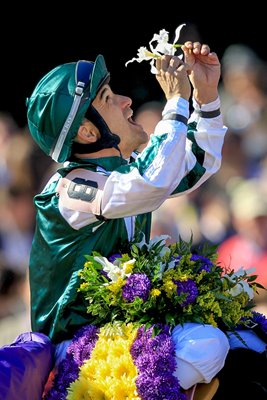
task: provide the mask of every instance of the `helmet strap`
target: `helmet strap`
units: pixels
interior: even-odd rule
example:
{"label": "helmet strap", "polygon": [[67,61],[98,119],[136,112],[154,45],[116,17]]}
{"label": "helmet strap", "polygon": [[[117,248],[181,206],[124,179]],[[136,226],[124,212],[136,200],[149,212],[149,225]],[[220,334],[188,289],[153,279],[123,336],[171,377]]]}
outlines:
{"label": "helmet strap", "polygon": [[94,143],[88,144],[84,144],[73,142],[72,149],[72,155],[76,153],[82,154],[93,153],[99,151],[103,149],[110,148],[114,147],[120,152],[118,145],[120,141],[119,136],[111,132],[108,126],[104,120],[95,108],[91,105],[88,109],[85,115],[85,118],[89,119],[99,130],[101,137]]}

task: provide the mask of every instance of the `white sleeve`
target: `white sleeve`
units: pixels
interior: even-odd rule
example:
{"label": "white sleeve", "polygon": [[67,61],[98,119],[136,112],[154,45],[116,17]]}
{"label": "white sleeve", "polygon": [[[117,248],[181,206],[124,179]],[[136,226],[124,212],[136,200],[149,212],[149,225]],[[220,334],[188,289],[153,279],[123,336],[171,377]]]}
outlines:
{"label": "white sleeve", "polygon": [[104,187],[100,213],[106,218],[116,218],[140,214],[155,210],[171,195],[179,195],[190,191],[198,187],[220,168],[221,160],[221,152],[226,129],[223,125],[221,116],[213,118],[203,118],[195,113],[187,131],[186,121],[189,115],[189,103],[184,99],[176,97],[168,101],[163,111],[163,118],[158,124],[145,150],[139,154],[134,163],[127,166],[123,166],[111,173]]}

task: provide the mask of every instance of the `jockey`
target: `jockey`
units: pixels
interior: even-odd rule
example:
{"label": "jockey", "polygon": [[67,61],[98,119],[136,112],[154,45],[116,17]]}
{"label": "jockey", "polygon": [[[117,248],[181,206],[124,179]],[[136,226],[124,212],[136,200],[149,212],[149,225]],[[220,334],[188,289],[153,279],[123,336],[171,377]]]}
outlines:
{"label": "jockey", "polygon": [[[33,138],[44,152],[62,165],[34,200],[36,211],[36,228],[30,259],[31,316],[33,331],[46,335],[59,351],[78,329],[90,323],[90,316],[87,312],[87,305],[78,290],[80,284],[79,273],[85,262],[85,255],[96,251],[107,257],[123,249],[124,244],[137,237],[142,230],[148,242],[150,236],[151,214],[168,198],[189,193],[201,185],[220,168],[224,138],[227,128],[223,125],[218,94],[218,86],[220,75],[220,65],[217,55],[211,52],[209,46],[198,43],[187,42],[183,47],[185,63],[177,56],[166,55],[156,60],[157,78],[167,100],[162,117],[149,141],[147,133],[133,120],[132,100],[128,97],[114,93],[109,83],[110,77],[103,56],[99,54],[94,62],[82,60],[58,66],[41,79],[27,102],[27,113],[29,129]],[[212,378],[223,365],[229,346],[221,337],[220,331],[214,348],[220,356],[221,361],[208,379]],[[189,101],[192,95],[194,110],[190,117]],[[186,380],[186,387],[197,382]],[[212,360],[219,360],[212,353]],[[145,145],[144,151],[137,150]],[[24,399],[34,399],[25,395]]]}
{"label": "jockey", "polygon": [[[33,241],[30,262],[31,309],[32,329],[46,334],[55,343],[71,338],[76,330],[90,321],[83,298],[77,290],[80,284],[79,273],[85,262],[85,255],[96,251],[107,257],[121,249],[124,243],[132,239],[140,226],[148,241],[150,233],[151,212],[159,207],[167,198],[188,193],[197,188],[219,169],[221,162],[221,153],[226,129],[223,124],[217,88],[220,74],[220,64],[215,53],[211,53],[209,47],[198,43],[195,47],[193,69],[189,76],[189,66],[175,56],[165,56],[157,60],[158,80],[165,94],[167,101],[162,118],[145,149],[139,154],[133,157],[134,150],[148,142],[148,137],[142,127],[133,121],[132,99],[113,92],[109,83],[109,76],[103,56],[99,55],[94,62],[80,61],[59,66],[47,74],[38,84],[28,102],[28,122],[31,135],[41,148],[56,161],[64,164],[49,181],[42,192],[35,197],[37,215],[35,236]],[[189,120],[189,99],[191,94],[190,77],[193,88],[195,110]],[[189,54],[192,44],[184,46],[185,55]]]}

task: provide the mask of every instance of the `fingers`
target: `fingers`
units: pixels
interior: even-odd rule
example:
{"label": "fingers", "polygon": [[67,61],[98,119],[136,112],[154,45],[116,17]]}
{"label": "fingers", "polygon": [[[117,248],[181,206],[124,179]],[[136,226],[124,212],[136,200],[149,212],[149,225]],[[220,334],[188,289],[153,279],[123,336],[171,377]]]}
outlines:
{"label": "fingers", "polygon": [[217,60],[218,60],[218,57],[216,53],[214,52],[210,52],[208,55],[210,59]]}
{"label": "fingers", "polygon": [[185,54],[190,54],[191,52],[196,55],[200,55],[198,54],[205,55],[209,55],[210,53],[210,47],[206,44],[202,44],[199,42],[194,42],[188,41],[182,46],[182,50],[183,50]]}
{"label": "fingers", "polygon": [[158,71],[173,73],[181,66],[184,65],[183,61],[178,57],[177,56],[165,55],[156,60],[156,67]]}

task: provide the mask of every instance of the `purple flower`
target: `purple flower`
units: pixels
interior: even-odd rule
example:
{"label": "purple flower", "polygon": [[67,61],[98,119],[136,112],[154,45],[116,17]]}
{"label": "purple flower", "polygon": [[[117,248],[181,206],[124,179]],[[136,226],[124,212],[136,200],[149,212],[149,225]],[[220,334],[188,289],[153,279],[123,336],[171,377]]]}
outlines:
{"label": "purple flower", "polygon": [[186,299],[181,303],[181,307],[184,307],[194,302],[198,295],[198,290],[197,285],[191,278],[188,279],[184,281],[178,281],[174,280],[174,284],[175,283],[177,287],[177,291],[178,295],[185,294],[187,295]]}
{"label": "purple flower", "polygon": [[131,354],[133,358],[133,359],[137,359],[140,355],[141,356],[144,351],[145,347],[146,349],[148,339],[151,337],[152,333],[152,328],[145,330],[144,327],[140,327],[138,330],[135,341],[133,343],[131,349]]}
{"label": "purple flower", "polygon": [[99,329],[92,325],[89,325],[82,328],[75,334],[73,339],[71,343],[68,347],[66,353],[66,358],[59,363],[57,374],[55,376],[53,386],[50,390],[45,397],[45,400],[65,400],[67,395],[67,389],[70,384],[78,378],[79,368],[85,360],[90,358],[91,352],[95,345],[98,338]]}
{"label": "purple flower", "polygon": [[265,315],[257,312],[256,311],[252,311],[253,316],[252,318],[254,323],[257,323],[261,329],[266,335],[267,333],[267,319]]}
{"label": "purple flower", "polygon": [[182,257],[183,256],[177,256],[174,258],[175,266],[178,265]]}
{"label": "purple flower", "polygon": [[211,269],[213,265],[211,261],[207,258],[203,256],[195,254],[193,254],[190,259],[192,261],[196,261],[200,262],[200,266],[198,268],[198,272],[202,272],[200,271],[204,270],[208,272],[211,272]]}
{"label": "purple flower", "polygon": [[176,365],[174,345],[171,338],[170,332],[168,327],[164,326],[158,335],[152,338],[152,327],[145,331],[144,327],[139,328],[136,339],[131,348],[131,353],[134,362],[138,370],[138,376],[136,382],[137,390],[140,397],[144,400],[158,400],[162,399],[171,400],[186,400],[186,396],[180,391],[180,386],[178,381],[173,375]]}
{"label": "purple flower", "polygon": [[119,253],[114,253],[116,254],[112,254],[112,255],[108,257],[108,260],[112,263],[118,258],[122,258],[122,255]]}
{"label": "purple flower", "polygon": [[53,386],[45,397],[45,400],[65,400],[67,395],[67,388],[72,382],[78,378],[79,368],[75,361],[71,357],[71,356],[67,354],[66,358],[60,362],[57,373],[55,376]]}
{"label": "purple flower", "polygon": [[151,289],[151,284],[149,278],[144,274],[133,274],[131,275],[130,275],[122,289],[122,295],[124,299],[130,302],[134,301],[136,297],[140,297],[142,300],[146,301],[149,295],[150,287]]}
{"label": "purple flower", "polygon": [[138,389],[138,393],[140,397],[144,400],[186,400],[186,395],[182,393],[179,389],[179,384],[177,379],[171,374],[166,376],[162,375],[155,376],[148,372],[149,373],[139,375],[136,380],[136,385]]}
{"label": "purple flower", "polygon": [[94,347],[98,337],[99,329],[92,325],[88,325],[83,327],[75,334],[72,342],[69,346],[67,350],[67,354],[70,354],[75,362],[80,366],[83,364],[84,360],[90,358],[90,354]]}

